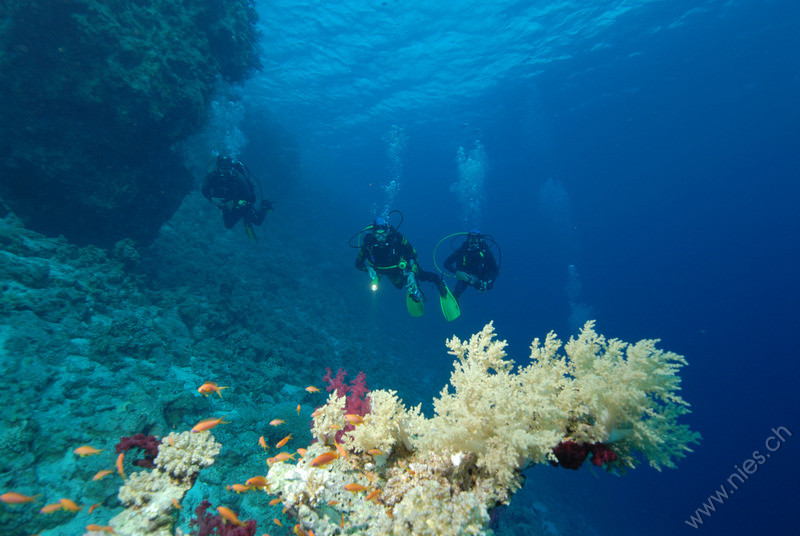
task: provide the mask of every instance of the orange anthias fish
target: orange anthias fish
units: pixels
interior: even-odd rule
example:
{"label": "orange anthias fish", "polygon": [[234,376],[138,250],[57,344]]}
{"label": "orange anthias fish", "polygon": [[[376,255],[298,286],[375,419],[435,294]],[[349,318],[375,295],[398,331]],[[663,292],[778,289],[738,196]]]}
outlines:
{"label": "orange anthias fish", "polygon": [[245,523],[241,522],[238,517],[233,511],[226,507],[221,506],[217,508],[219,515],[228,521],[235,524],[239,526],[245,526]]}
{"label": "orange anthias fish", "polygon": [[364,421],[364,417],[360,415],[356,414],[346,414],[344,417],[350,424],[356,426],[354,425],[362,424]]}
{"label": "orange anthias fish", "polygon": [[294,456],[296,455],[294,453],[290,455],[289,453],[285,452],[281,452],[276,455],[276,456],[272,458],[273,462],[281,462],[286,461],[290,459],[295,460]]}
{"label": "orange anthias fish", "polygon": [[278,498],[272,499],[269,503],[270,506],[273,506],[281,502],[282,500],[279,496]]}
{"label": "orange anthias fish", "polygon": [[366,487],[357,483],[352,483],[344,486],[344,488],[348,491],[355,493],[363,491],[366,491],[367,489]]}
{"label": "orange anthias fish", "polygon": [[331,451],[322,454],[316,457],[311,463],[311,467],[322,467],[331,463],[339,457],[339,453]]}
{"label": "orange anthias fish", "polygon": [[217,419],[212,418],[203,420],[201,421],[190,430],[195,433],[209,430],[215,427],[220,424],[224,424],[231,423],[228,421],[223,421],[224,416]]}
{"label": "orange anthias fish", "polygon": [[296,411],[299,416],[301,410],[301,406],[299,403],[296,408]]}
{"label": "orange anthias fish", "polygon": [[323,408],[318,408],[310,415],[313,417],[317,417],[323,414]]}
{"label": "orange anthias fish", "polygon": [[116,534],[112,527],[108,526],[103,526],[96,524],[91,524],[86,526],[86,530],[89,531],[94,531],[98,532],[103,531],[112,534]]}
{"label": "orange anthias fish", "polygon": [[111,470],[101,470],[92,477],[92,480],[95,481],[99,480],[112,473],[114,472]]}
{"label": "orange anthias fish", "polygon": [[124,452],[121,452],[117,458],[116,463],[116,468],[118,472],[123,479],[127,478],[126,477],[124,470]]}
{"label": "orange anthias fish", "polygon": [[260,446],[262,447],[265,452],[267,451],[269,447],[268,446],[266,443],[265,437],[264,436],[260,436],[258,441]]}
{"label": "orange anthias fish", "polygon": [[278,426],[285,423],[285,421],[281,419],[275,419],[271,421],[270,422],[269,424],[273,426]]}
{"label": "orange anthias fish", "polygon": [[78,456],[83,457],[97,454],[103,451],[98,449],[97,449],[88,445],[84,445],[73,450],[73,453],[77,454]]}
{"label": "orange anthias fish", "polygon": [[315,393],[320,391],[320,389],[314,386],[309,386],[305,388],[306,391],[310,393]]}
{"label": "orange anthias fish", "polygon": [[276,448],[280,448],[284,446],[292,437],[292,434],[289,434],[289,435],[285,437],[276,444]]}
{"label": "orange anthias fish", "polygon": [[295,450],[301,457],[305,456],[305,454],[307,451],[307,449],[303,448],[299,448]]}
{"label": "orange anthias fish", "polygon": [[244,492],[250,491],[251,490],[250,486],[239,484],[237,484],[239,483],[227,486],[228,491],[233,491],[237,493],[238,494]]}
{"label": "orange anthias fish", "polygon": [[49,504],[40,509],[40,513],[47,514],[55,512],[60,510],[64,507],[63,506],[59,501],[59,503],[55,503]]}
{"label": "orange anthias fish", "polygon": [[346,459],[347,458],[347,454],[343,447],[334,439],[334,443],[336,448],[338,452],[341,457]]}
{"label": "orange anthias fish", "polygon": [[0,495],[0,501],[9,504],[18,504],[31,502],[35,500],[40,496],[39,494],[32,496],[27,496],[17,492],[7,492]]}
{"label": "orange anthias fish", "polygon": [[256,476],[247,480],[245,483],[247,486],[251,486],[257,488],[264,488],[268,487],[268,484],[266,478],[262,476]]}
{"label": "orange anthias fish", "polygon": [[198,392],[207,397],[210,393],[215,392],[222,398],[221,390],[229,388],[230,387],[224,387],[218,386],[218,384],[214,382],[208,381],[203,384],[198,388]]}
{"label": "orange anthias fish", "polygon": [[100,506],[100,503],[94,503],[89,507],[88,512],[90,514],[97,508]]}
{"label": "orange anthias fish", "polygon": [[82,506],[77,505],[72,499],[63,498],[59,501],[64,509],[69,511],[76,512],[82,509]]}

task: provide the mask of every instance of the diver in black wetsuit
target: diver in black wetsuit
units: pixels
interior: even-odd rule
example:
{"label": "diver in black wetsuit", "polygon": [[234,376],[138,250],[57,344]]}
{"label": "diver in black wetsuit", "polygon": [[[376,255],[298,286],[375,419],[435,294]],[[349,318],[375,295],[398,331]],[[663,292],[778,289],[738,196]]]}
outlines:
{"label": "diver in black wetsuit", "polygon": [[436,285],[440,298],[443,314],[448,321],[457,318],[460,314],[457,303],[439,274],[423,270],[418,264],[416,251],[404,236],[383,218],[377,218],[373,223],[360,233],[365,233],[355,263],[357,269],[365,272],[370,276],[373,290],[377,290],[379,277],[384,276],[397,288],[405,288],[407,292],[407,307],[411,316],[421,316],[424,312],[423,302],[424,296],[420,290],[417,281],[431,282]]}
{"label": "diver in black wetsuit", "polygon": [[202,194],[222,211],[224,225],[229,230],[241,219],[249,236],[252,240],[257,241],[252,226],[261,224],[267,212],[272,210],[272,202],[263,198],[256,208],[257,199],[252,175],[242,163],[225,154],[217,157],[216,167],[207,174],[202,186]]}
{"label": "diver in black wetsuit", "polygon": [[458,282],[453,293],[457,300],[468,286],[472,286],[483,293],[492,288],[499,273],[499,268],[489,246],[482,235],[477,229],[473,229],[467,234],[467,238],[462,245],[451,254],[444,262],[445,269],[457,276]]}

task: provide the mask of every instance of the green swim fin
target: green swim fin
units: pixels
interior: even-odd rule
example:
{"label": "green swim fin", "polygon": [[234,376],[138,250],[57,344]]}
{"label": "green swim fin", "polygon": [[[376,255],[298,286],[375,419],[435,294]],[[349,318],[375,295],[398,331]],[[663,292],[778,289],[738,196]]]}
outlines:
{"label": "green swim fin", "polygon": [[460,316],[460,308],[457,301],[449,289],[445,284],[446,292],[446,296],[440,296],[440,302],[443,315],[448,322],[454,320]]}
{"label": "green swim fin", "polygon": [[251,224],[247,223],[243,223],[246,230],[248,236],[253,242],[258,243],[258,241],[253,228]]}
{"label": "green swim fin", "polygon": [[422,301],[415,301],[410,294],[407,294],[406,303],[409,314],[414,317],[421,317],[424,313],[424,305]]}

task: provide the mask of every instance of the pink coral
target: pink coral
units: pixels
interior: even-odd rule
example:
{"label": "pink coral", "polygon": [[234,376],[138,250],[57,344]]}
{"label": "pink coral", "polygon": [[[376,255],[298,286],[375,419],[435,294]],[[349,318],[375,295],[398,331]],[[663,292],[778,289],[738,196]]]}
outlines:
{"label": "pink coral", "polygon": [[[370,390],[366,384],[366,376],[364,372],[360,371],[355,379],[348,386],[345,382],[345,378],[347,374],[346,370],[339,368],[335,377],[333,376],[330,368],[326,367],[327,374],[323,377],[323,381],[329,383],[326,389],[329,393],[335,389],[338,397],[346,396],[345,407],[345,414],[352,414],[365,415],[370,412],[370,400],[367,394]],[[344,428],[336,433],[335,440],[340,443],[341,438],[344,433],[353,429],[353,425],[347,424]]]}
{"label": "pink coral", "polygon": [[122,437],[119,442],[115,447],[115,452],[118,453],[126,452],[132,448],[137,448],[142,449],[145,453],[143,458],[134,460],[133,463],[138,466],[146,468],[151,468],[155,467],[154,460],[158,454],[159,441],[154,435],[146,435],[141,433],[128,437]]}
{"label": "pink coral", "polygon": [[369,389],[366,383],[366,376],[364,372],[360,371],[355,379],[351,382],[349,386],[345,383],[345,378],[347,374],[346,370],[339,368],[335,377],[332,376],[332,372],[330,368],[326,367],[327,374],[322,379],[329,384],[326,389],[329,393],[335,389],[338,397],[347,396],[345,407],[346,413],[351,414],[365,415],[370,412],[370,404],[368,395]]}
{"label": "pink coral", "polygon": [[197,527],[197,530],[192,530],[191,535],[196,536],[210,536],[213,534],[219,536],[255,536],[257,525],[256,520],[249,520],[242,526],[238,526],[227,522],[219,515],[214,515],[207,513],[207,509],[212,506],[208,500],[203,500],[195,510],[196,517],[190,521],[190,526]]}

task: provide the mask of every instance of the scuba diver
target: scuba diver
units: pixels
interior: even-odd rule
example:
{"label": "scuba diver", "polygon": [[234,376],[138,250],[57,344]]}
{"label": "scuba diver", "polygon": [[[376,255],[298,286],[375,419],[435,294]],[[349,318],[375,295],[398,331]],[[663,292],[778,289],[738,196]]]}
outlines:
{"label": "scuba diver", "polygon": [[254,184],[255,177],[244,164],[230,156],[224,155],[218,155],[216,162],[216,167],[207,174],[202,186],[202,194],[222,211],[224,225],[229,230],[241,219],[248,235],[253,241],[258,242],[252,225],[260,225],[263,221],[267,212],[272,210],[272,202],[264,198],[258,181],[261,200],[256,208],[257,199]]}
{"label": "scuba diver", "polygon": [[[407,309],[412,316],[418,317],[424,314],[424,303],[425,298],[418,285],[418,281],[427,281],[435,284],[439,293],[442,312],[447,321],[452,321],[460,315],[458,303],[441,277],[435,273],[424,271],[418,264],[416,251],[404,236],[384,218],[378,216],[372,224],[355,234],[350,240],[351,247],[358,248],[359,252],[355,264],[356,268],[367,273],[370,277],[372,291],[377,290],[380,276],[384,276],[397,288],[405,288],[407,293],[406,300]],[[358,235],[359,245],[355,246],[351,243]],[[390,215],[400,211],[391,211]]]}
{"label": "scuba diver", "polygon": [[455,275],[458,280],[453,294],[457,301],[467,287],[471,286],[482,292],[492,289],[499,272],[499,267],[492,252],[487,240],[500,251],[492,236],[482,234],[475,228],[466,233],[457,233],[451,237],[466,234],[466,240],[448,256],[444,263],[445,269]]}

